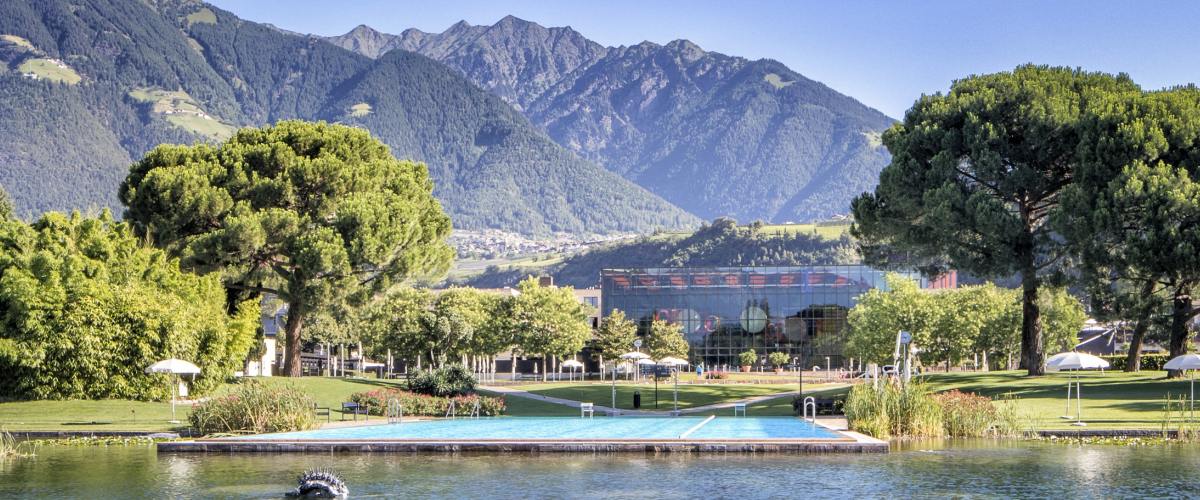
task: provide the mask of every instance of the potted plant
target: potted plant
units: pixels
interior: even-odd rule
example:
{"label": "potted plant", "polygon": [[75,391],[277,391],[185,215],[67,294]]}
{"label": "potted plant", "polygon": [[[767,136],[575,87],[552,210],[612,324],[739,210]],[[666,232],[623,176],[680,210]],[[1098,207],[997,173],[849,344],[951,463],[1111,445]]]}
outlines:
{"label": "potted plant", "polygon": [[756,353],[752,348],[739,354],[740,368],[742,372],[750,372],[752,367],[757,360],[758,357]]}
{"label": "potted plant", "polygon": [[789,357],[787,353],[781,352],[774,352],[769,355],[768,358],[771,364],[774,365],[774,370],[777,375],[783,372],[783,367],[789,362]]}

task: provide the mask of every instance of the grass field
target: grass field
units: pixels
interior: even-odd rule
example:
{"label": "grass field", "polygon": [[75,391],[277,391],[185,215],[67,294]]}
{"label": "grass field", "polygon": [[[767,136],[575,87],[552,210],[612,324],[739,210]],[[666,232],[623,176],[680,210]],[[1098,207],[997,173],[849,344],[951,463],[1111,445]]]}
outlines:
{"label": "grass field", "polygon": [[831,221],[826,222],[799,224],[772,224],[764,225],[762,231],[766,233],[779,234],[814,233],[826,239],[837,239],[848,233],[851,223],[848,221]]}
{"label": "grass field", "polygon": [[22,73],[32,73],[43,79],[75,85],[81,81],[81,77],[70,67],[61,67],[48,59],[38,58],[26,60],[18,66],[18,71]]}
{"label": "grass field", "polygon": [[[0,427],[11,431],[32,430],[122,430],[163,431],[181,428],[170,423],[170,405],[165,403],[106,400],[102,401],[37,401],[0,403]],[[1083,373],[1083,418],[1089,428],[1138,429],[1161,429],[1165,396],[1187,395],[1188,380],[1166,380],[1164,371],[1135,373]],[[1022,372],[1007,372],[932,374],[923,378],[935,391],[958,389],[999,398],[1013,397],[1019,411],[1034,429],[1071,428],[1070,421],[1058,418],[1065,413],[1065,374],[1056,374],[1034,378],[1023,377]],[[765,395],[795,391],[795,383],[773,384],[680,384],[680,408],[687,408]],[[337,409],[352,393],[399,385],[394,381],[313,377],[295,379],[277,378],[261,379],[271,383],[294,383],[304,387],[320,405]],[[611,401],[611,385],[598,382],[552,382],[519,385],[512,388],[537,394],[608,406]],[[546,402],[510,396],[506,398],[509,416],[572,416],[578,414],[578,409]],[[618,407],[631,410],[633,390],[641,390],[643,409],[654,409],[654,384],[618,382]],[[791,394],[752,404],[748,412],[753,415],[791,415]],[[805,383],[806,394],[833,397],[844,395],[847,389]],[[671,382],[659,381],[659,409],[670,409],[672,400]],[[179,420],[187,421],[188,405],[177,407]],[[729,410],[715,410],[701,414],[725,414]]]}

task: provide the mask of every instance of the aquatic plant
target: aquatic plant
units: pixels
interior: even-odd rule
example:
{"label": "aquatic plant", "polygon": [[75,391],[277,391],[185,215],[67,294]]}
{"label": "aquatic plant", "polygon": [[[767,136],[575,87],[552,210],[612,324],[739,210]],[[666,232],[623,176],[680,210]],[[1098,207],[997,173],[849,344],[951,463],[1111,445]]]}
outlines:
{"label": "aquatic plant", "polygon": [[895,381],[889,381],[877,387],[871,384],[859,384],[851,389],[843,407],[851,429],[860,432],[880,438],[901,437],[941,437],[944,433],[941,407],[925,385],[917,382],[902,385]]}
{"label": "aquatic plant", "polygon": [[0,430],[0,459],[9,458],[13,458],[30,456],[33,454],[23,451],[24,443],[20,442],[10,433],[6,430]]}
{"label": "aquatic plant", "polygon": [[318,425],[314,411],[315,401],[300,388],[292,384],[271,383],[255,380],[248,380],[235,386],[231,393],[210,399],[194,406],[189,418],[192,427],[201,434],[222,433],[254,433],[281,432],[313,429]]}
{"label": "aquatic plant", "polygon": [[1184,442],[1194,442],[1200,439],[1200,425],[1195,420],[1190,401],[1186,396],[1175,398],[1169,393],[1164,396],[1164,404],[1162,421],[1161,425],[1163,438],[1170,438],[1173,433],[1176,440]]}

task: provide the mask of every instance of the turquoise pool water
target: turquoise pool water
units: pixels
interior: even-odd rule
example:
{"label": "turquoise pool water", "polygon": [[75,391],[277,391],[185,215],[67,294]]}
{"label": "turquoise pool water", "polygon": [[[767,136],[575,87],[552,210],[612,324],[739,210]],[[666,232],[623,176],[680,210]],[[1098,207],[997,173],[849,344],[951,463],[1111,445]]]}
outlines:
{"label": "turquoise pool water", "polygon": [[586,419],[570,417],[500,417],[494,418],[420,421],[356,427],[258,435],[255,439],[278,440],[307,439],[428,439],[432,440],[443,439],[678,439],[682,434],[691,439],[815,438],[820,439],[839,438],[837,434],[797,418],[785,417],[718,417],[710,420],[706,417],[635,417]]}

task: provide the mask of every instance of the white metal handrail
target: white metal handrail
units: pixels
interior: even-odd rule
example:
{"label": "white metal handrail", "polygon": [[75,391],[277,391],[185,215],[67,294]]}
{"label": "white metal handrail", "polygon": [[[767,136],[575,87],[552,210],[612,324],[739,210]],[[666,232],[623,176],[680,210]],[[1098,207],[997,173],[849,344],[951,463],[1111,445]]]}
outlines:
{"label": "white metal handrail", "polygon": [[[815,398],[810,396],[804,399],[802,405],[802,410],[801,419],[815,423],[817,411],[815,400]],[[811,407],[811,414],[808,412]]]}

